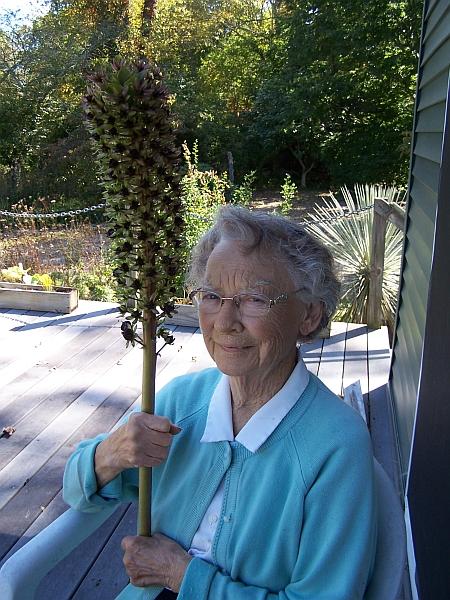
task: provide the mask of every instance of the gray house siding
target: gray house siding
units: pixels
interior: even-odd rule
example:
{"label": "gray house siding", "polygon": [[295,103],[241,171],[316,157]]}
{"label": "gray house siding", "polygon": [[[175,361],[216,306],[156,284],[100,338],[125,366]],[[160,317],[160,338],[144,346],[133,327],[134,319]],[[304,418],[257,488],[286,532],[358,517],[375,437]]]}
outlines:
{"label": "gray house siding", "polygon": [[396,329],[394,340],[390,382],[390,391],[393,402],[398,436],[403,483],[405,484],[408,470],[420,380],[434,237],[442,155],[442,149],[450,66],[450,0],[440,0],[425,3],[416,111],[413,136],[413,147],[409,187],[408,214]]}
{"label": "gray house siding", "polygon": [[410,525],[410,547],[413,551],[410,569],[419,600],[448,600],[450,596],[450,554],[449,550],[450,514],[450,435],[450,313],[449,309],[450,287],[450,271],[449,267],[450,241],[450,103],[448,98],[437,206],[426,320],[415,423],[405,502]]}

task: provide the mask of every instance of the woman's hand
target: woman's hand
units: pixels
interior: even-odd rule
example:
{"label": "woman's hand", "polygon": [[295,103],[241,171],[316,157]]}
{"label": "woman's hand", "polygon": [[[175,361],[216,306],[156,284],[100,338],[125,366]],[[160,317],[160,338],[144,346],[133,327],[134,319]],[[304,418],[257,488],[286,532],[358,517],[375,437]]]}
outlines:
{"label": "woman's hand", "polygon": [[169,588],[175,592],[179,591],[187,567],[192,557],[176,542],[161,534],[156,534],[151,537],[133,536],[127,536],[122,541],[122,548],[125,552],[123,561],[131,583],[136,586],[141,587],[156,585]]}
{"label": "woman's hand", "polygon": [[182,430],[165,417],[143,413],[132,413],[126,423],[120,427],[98,445],[95,454],[95,470],[99,489],[113,479],[124,469],[143,466],[152,467],[162,463],[167,457],[173,436]]}

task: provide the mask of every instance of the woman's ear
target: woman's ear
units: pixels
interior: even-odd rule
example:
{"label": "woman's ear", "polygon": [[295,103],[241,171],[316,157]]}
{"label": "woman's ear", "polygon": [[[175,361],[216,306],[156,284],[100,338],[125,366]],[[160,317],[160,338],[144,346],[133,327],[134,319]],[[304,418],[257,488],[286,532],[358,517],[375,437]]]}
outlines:
{"label": "woman's ear", "polygon": [[317,303],[313,303],[305,306],[305,313],[303,318],[299,326],[299,331],[302,337],[306,337],[310,335],[318,326],[322,318],[323,314],[323,305],[322,301]]}

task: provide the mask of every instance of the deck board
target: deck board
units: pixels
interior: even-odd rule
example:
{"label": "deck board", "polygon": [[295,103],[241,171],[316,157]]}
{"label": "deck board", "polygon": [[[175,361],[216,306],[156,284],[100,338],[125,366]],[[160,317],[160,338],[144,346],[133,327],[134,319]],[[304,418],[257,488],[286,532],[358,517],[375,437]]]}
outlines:
{"label": "deck board", "polygon": [[318,374],[324,339],[317,339],[302,345],[301,352],[302,357],[309,371],[311,371],[314,375]]}
{"label": "deck board", "polygon": [[360,381],[362,393],[367,395],[369,386],[368,379],[367,352],[367,327],[361,324],[348,323],[347,326],[343,375],[343,389],[356,381]]}
{"label": "deck board", "polygon": [[[140,405],[142,366],[142,350],[126,346],[119,332],[120,323],[114,303],[82,302],[71,315],[0,309],[0,429],[9,424],[17,428],[13,436],[0,438],[0,563],[66,509],[61,493],[62,475],[67,458],[81,440],[112,429],[123,416]],[[127,580],[122,567],[121,537],[135,532],[135,506],[123,506],[88,540],[59,565],[42,583],[37,596],[38,600],[53,598],[57,600],[112,600]],[[316,340],[302,346],[302,355],[308,368],[336,393],[341,394],[344,387],[360,378],[364,393],[378,402],[380,388],[387,382],[390,354],[386,329],[370,331],[363,325],[332,323],[330,339]],[[194,327],[171,327],[175,338],[174,345],[166,345],[158,338],[157,391],[176,376],[214,365],[204,345],[201,333]]]}
{"label": "deck board", "polygon": [[[61,488],[63,472],[66,461],[81,440],[94,437],[100,433],[110,430],[135,401],[139,397],[141,386],[137,377],[128,382],[124,382],[95,412],[89,420],[74,432],[58,452],[30,480],[10,502],[0,512],[0,532],[7,534],[10,542],[13,537],[16,550],[22,545],[19,539],[21,535],[28,537],[35,534],[48,524],[45,515],[51,510],[54,514],[53,498],[57,497]],[[0,535],[0,557],[4,554],[5,550],[1,543],[6,541]],[[61,504],[61,510],[54,516],[59,516],[67,507]],[[15,519],[16,514],[24,514],[24,519]],[[40,516],[39,523],[33,520]],[[44,515],[40,507],[45,506]],[[31,526],[31,531],[26,530]]]}
{"label": "deck board", "polygon": [[331,325],[330,336],[328,339],[324,339],[323,344],[318,371],[318,375],[325,385],[337,395],[341,395],[343,386],[342,381],[344,368],[345,348],[347,324],[342,322],[333,322]]}
{"label": "deck board", "polygon": [[64,346],[79,333],[76,328],[56,327],[53,329],[41,329],[33,331],[29,333],[16,332],[19,337],[19,344],[15,347],[9,345],[7,340],[2,341],[2,345],[6,351],[5,355],[8,351],[10,356],[2,360],[0,375],[2,383],[5,385],[19,376],[26,372],[39,360],[43,360],[48,356]]}
{"label": "deck board", "polygon": [[[45,358],[38,361],[27,371],[13,380],[9,386],[0,391],[0,402],[4,401],[2,408],[2,413],[9,422],[16,423],[24,416],[25,412],[30,412],[43,401],[47,398],[52,397],[62,385],[66,394],[68,389],[75,387],[75,398],[77,394],[75,378],[78,374],[79,386],[85,389],[89,382],[95,380],[98,369],[106,368],[109,361],[114,359],[114,355],[108,351],[111,345],[118,342],[117,333],[113,330],[74,328],[79,332],[77,337],[70,339],[70,354],[62,353],[59,348],[53,353]],[[3,377],[0,371],[0,382]],[[121,353],[121,343],[119,347]]]}

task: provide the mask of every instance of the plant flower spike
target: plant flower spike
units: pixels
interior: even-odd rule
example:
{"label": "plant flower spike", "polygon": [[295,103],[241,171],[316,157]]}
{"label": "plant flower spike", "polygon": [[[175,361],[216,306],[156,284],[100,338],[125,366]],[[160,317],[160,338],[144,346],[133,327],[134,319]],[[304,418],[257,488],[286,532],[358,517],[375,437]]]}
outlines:
{"label": "plant flower spike", "polygon": [[[122,333],[129,344],[141,343],[143,348],[142,411],[149,413],[154,411],[156,353],[156,335],[162,336],[168,344],[174,341],[168,330],[161,327],[165,317],[171,316],[174,310],[172,299],[175,295],[174,279],[181,269],[183,220],[181,211],[179,162],[180,152],[176,144],[169,95],[162,81],[162,76],[158,68],[144,61],[128,63],[117,57],[110,67],[91,76],[84,104],[87,127],[94,141],[104,196],[107,204],[106,214],[111,224],[108,234],[111,238],[116,260],[115,276],[119,285],[120,312],[126,319],[122,325]],[[139,494],[138,535],[151,535],[150,513],[151,481],[149,468],[139,468]],[[137,333],[138,323],[142,323],[142,339]]]}

